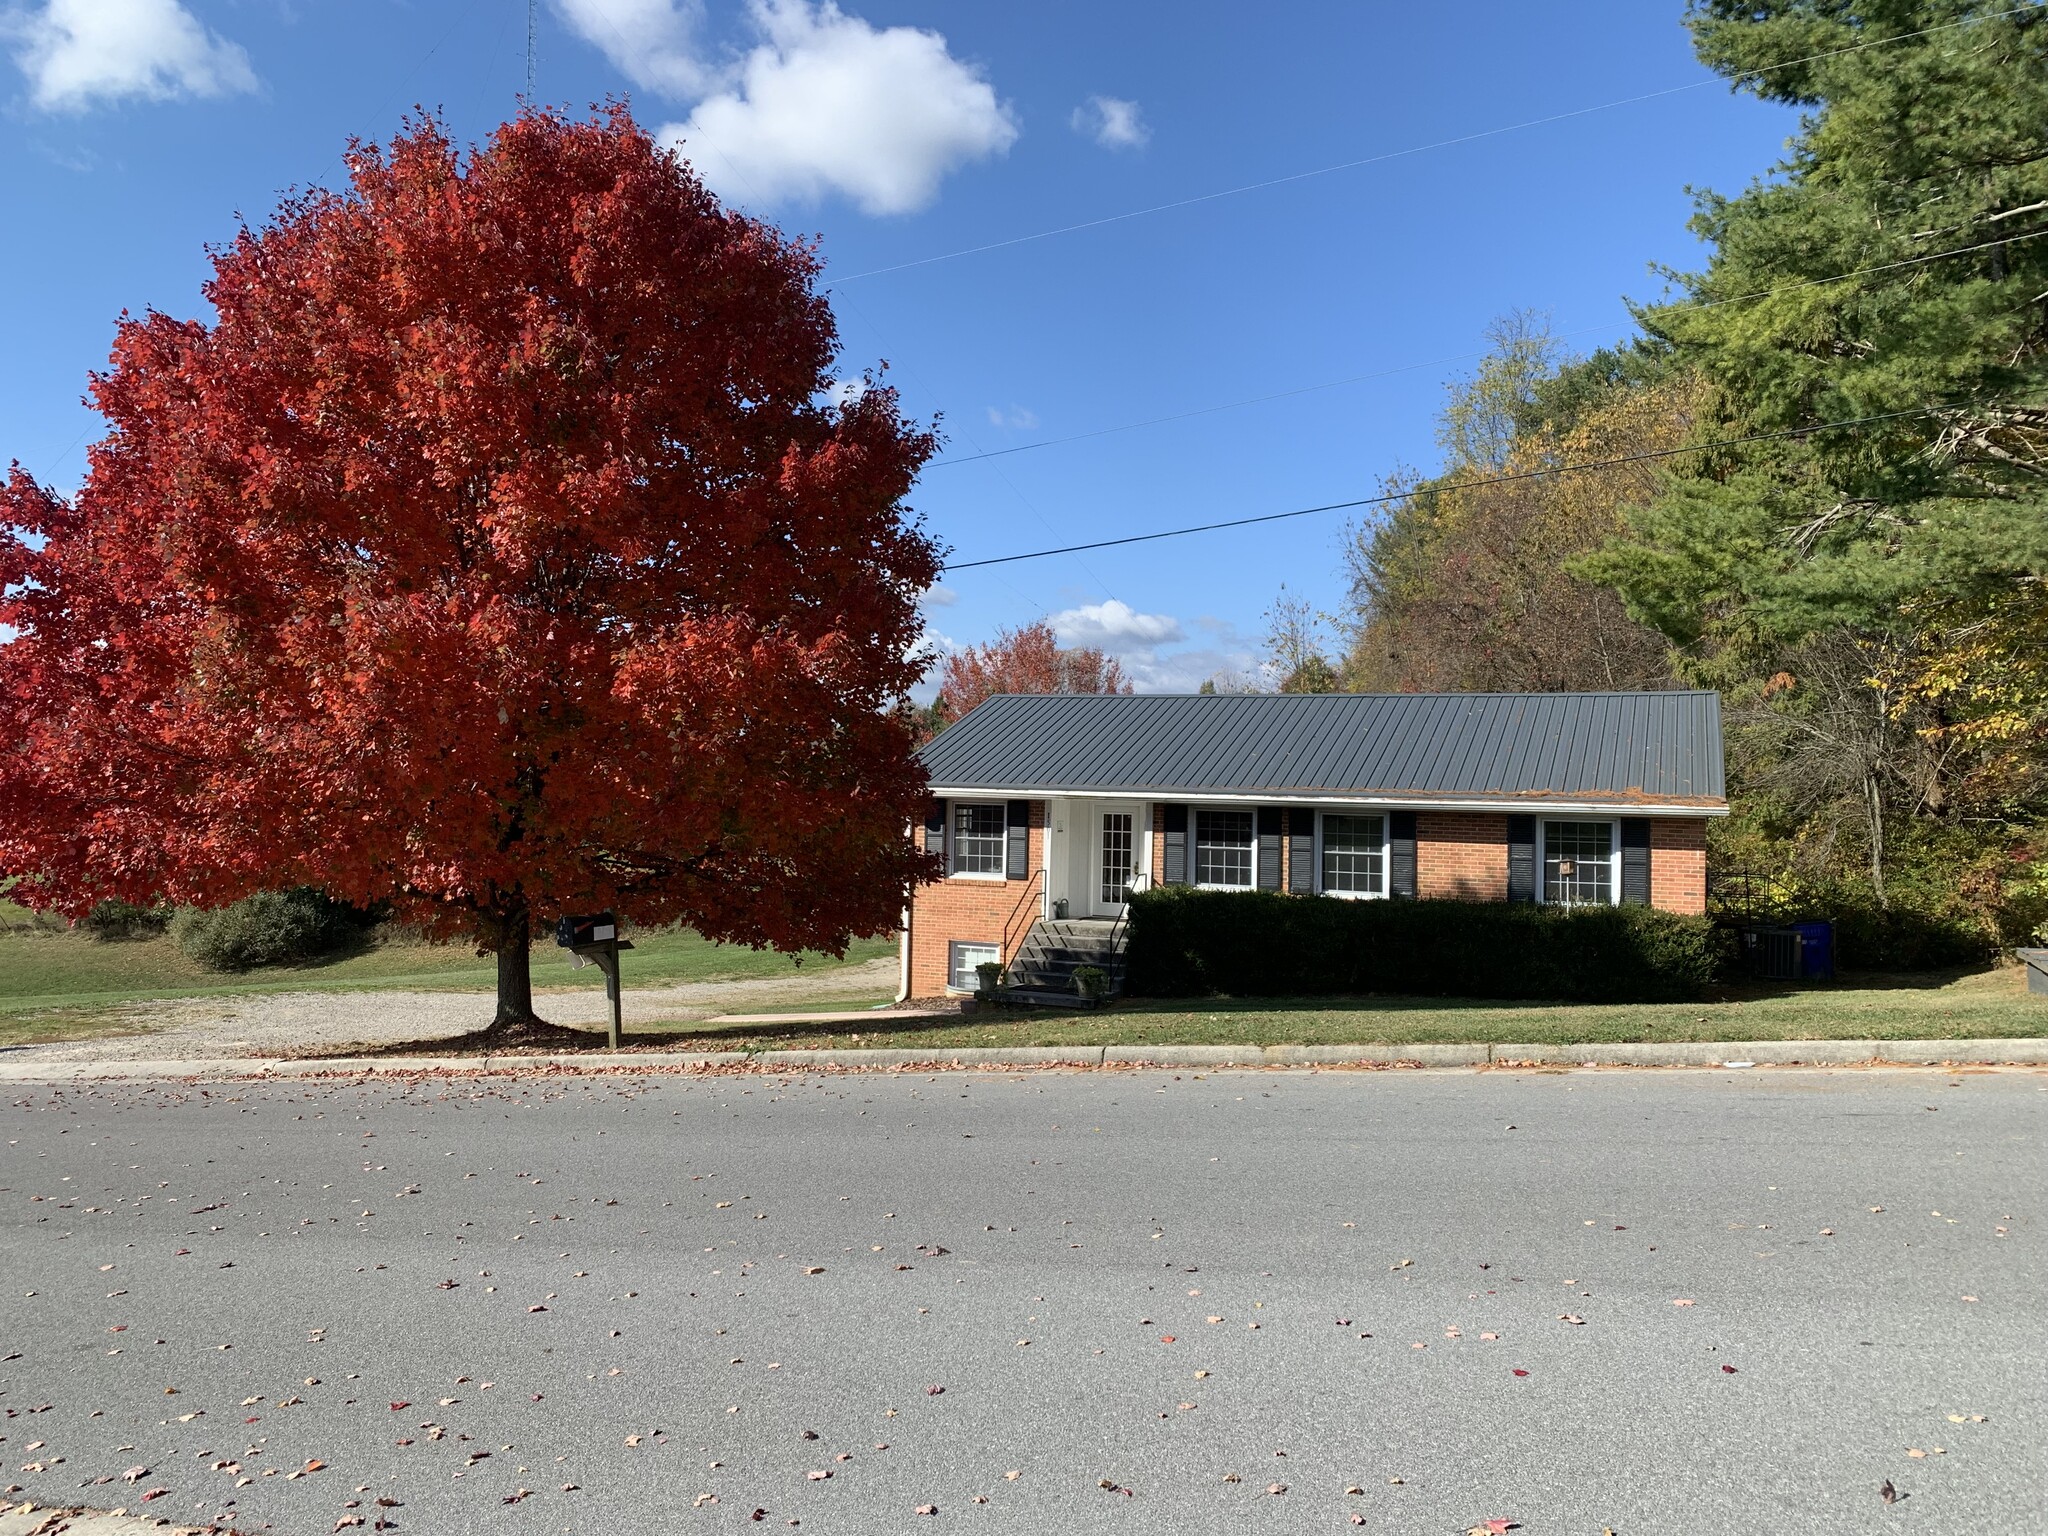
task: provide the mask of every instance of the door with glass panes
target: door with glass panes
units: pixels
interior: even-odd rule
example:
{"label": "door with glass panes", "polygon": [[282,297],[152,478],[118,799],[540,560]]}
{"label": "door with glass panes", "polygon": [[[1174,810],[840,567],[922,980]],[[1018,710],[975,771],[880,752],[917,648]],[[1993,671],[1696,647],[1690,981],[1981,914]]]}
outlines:
{"label": "door with glass panes", "polygon": [[1086,906],[1080,909],[1094,916],[1115,917],[1123,915],[1131,884],[1142,865],[1144,806],[1133,802],[1113,803],[1096,802],[1087,807],[1088,868],[1084,871]]}

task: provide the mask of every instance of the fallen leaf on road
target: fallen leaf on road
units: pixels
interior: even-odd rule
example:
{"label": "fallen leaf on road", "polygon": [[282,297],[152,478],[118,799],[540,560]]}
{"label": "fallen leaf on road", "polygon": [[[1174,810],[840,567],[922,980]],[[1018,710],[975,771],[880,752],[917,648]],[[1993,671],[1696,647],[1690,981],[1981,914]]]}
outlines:
{"label": "fallen leaf on road", "polygon": [[1892,1483],[1889,1479],[1885,1479],[1880,1486],[1879,1494],[1883,1502],[1888,1505],[1896,1503],[1900,1496]]}
{"label": "fallen leaf on road", "polygon": [[1691,1307],[1696,1304],[1694,1300],[1690,1299],[1674,1299],[1671,1304],[1675,1307]]}

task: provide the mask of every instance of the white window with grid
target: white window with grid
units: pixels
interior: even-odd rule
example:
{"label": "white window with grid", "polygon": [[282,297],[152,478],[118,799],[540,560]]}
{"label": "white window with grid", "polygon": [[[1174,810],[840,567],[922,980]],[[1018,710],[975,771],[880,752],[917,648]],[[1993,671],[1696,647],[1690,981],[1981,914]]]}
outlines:
{"label": "white window with grid", "polygon": [[1254,885],[1254,814],[1250,811],[1198,809],[1195,813],[1195,884],[1204,888],[1249,889]]}
{"label": "white window with grid", "polygon": [[1321,890],[1327,894],[1356,898],[1379,898],[1387,895],[1387,854],[1384,816],[1325,812],[1321,817]]}
{"label": "white window with grid", "polygon": [[995,943],[966,942],[953,942],[949,949],[949,986],[956,990],[978,990],[979,978],[976,968],[981,963],[1000,963],[1000,949]]}
{"label": "white window with grid", "polygon": [[1003,802],[955,801],[953,809],[953,820],[949,851],[950,872],[955,875],[1002,878],[1006,868],[1007,810]]}
{"label": "white window with grid", "polygon": [[1549,820],[1542,821],[1542,901],[1566,906],[1612,904],[1616,901],[1619,881],[1617,824],[1611,821],[1581,821]]}

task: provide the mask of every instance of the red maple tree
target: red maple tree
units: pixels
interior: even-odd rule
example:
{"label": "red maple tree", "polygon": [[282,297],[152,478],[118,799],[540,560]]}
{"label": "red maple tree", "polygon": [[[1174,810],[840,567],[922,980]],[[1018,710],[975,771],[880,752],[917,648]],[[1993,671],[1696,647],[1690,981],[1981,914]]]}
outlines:
{"label": "red maple tree", "polygon": [[1079,693],[1128,694],[1135,690],[1119,662],[1099,649],[1084,647],[1062,648],[1050,623],[1040,620],[1013,630],[1001,630],[993,641],[949,654],[943,662],[934,714],[941,725],[955,721],[991,696],[1006,693]]}
{"label": "red maple tree", "polygon": [[586,122],[531,109],[463,155],[432,120],[411,122],[389,147],[353,146],[348,190],[302,194],[213,254],[212,321],[125,317],[91,398],[111,425],[75,498],[58,497],[14,466],[0,501],[0,623],[19,630],[0,667],[0,869],[28,876],[14,896],[77,914],[105,897],[215,905],[260,889],[310,884],[497,952],[500,1025],[532,1025],[528,940],[535,917],[608,907],[647,925],[681,920],[709,938],[797,951],[893,928],[908,885],[930,873],[903,834],[924,792],[908,726],[891,706],[916,680],[917,594],[938,575],[937,550],[901,503],[936,442],[877,381],[846,404],[831,404],[838,344],[814,249],[722,207],[616,106]]}

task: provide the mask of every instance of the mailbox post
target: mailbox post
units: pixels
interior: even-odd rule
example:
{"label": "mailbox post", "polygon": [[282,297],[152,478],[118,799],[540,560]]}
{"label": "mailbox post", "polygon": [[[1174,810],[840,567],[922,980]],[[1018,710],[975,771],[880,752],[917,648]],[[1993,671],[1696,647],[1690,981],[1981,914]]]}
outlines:
{"label": "mailbox post", "polygon": [[598,965],[605,975],[607,996],[610,1004],[609,1046],[615,1050],[621,1045],[622,1012],[619,952],[633,948],[632,942],[618,939],[618,923],[614,913],[604,912],[586,916],[563,916],[558,921],[555,934],[557,945],[570,950],[573,965],[578,968],[591,963]]}

